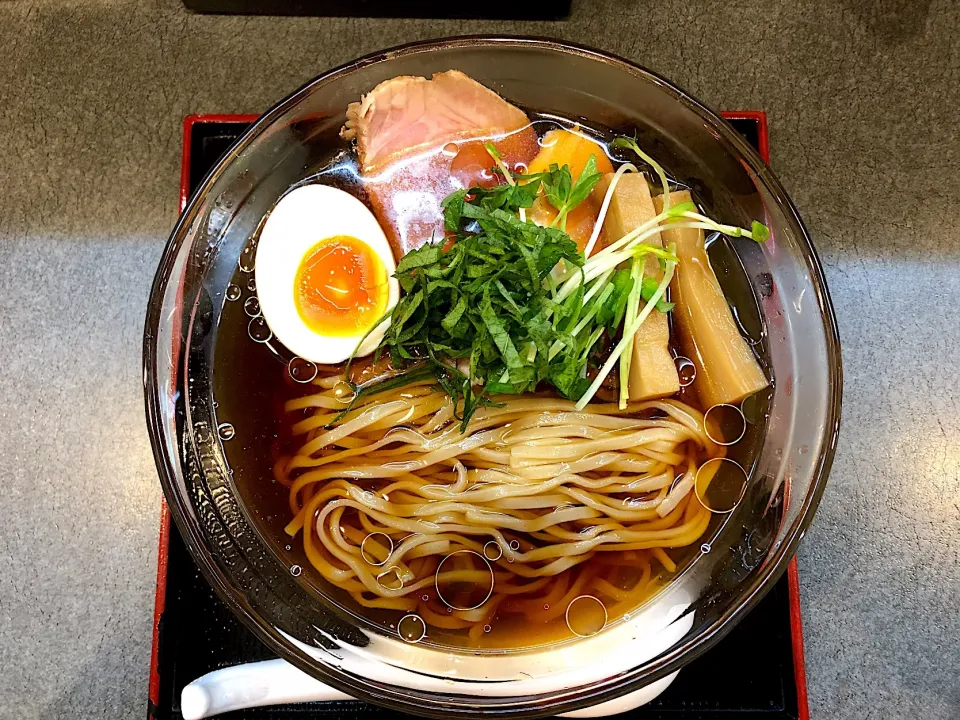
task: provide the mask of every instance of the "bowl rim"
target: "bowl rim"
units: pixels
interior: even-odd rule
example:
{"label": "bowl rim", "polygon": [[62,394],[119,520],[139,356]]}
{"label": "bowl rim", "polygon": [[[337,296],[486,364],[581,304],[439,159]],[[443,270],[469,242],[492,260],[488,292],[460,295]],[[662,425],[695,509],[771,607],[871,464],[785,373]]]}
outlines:
{"label": "bowl rim", "polygon": [[[612,700],[672,674],[716,645],[767,593],[787,568],[820,503],[838,443],[842,398],[842,360],[838,327],[821,262],[803,221],[778,179],[753,147],[719,115],[672,82],[638,64],[614,54],[564,40],[537,36],[484,34],[455,36],[412,42],[367,54],[317,75],[272,106],[247,128],[230,150],[210,170],[186,204],[166,243],[152,284],[145,322],[143,346],[143,376],[147,427],[157,468],[171,513],[194,559],[217,594],[258,638],[274,652],[303,671],[358,699],[416,714],[435,717],[500,715],[515,717],[538,717],[568,712]],[[192,223],[206,191],[234,159],[315,86],[329,82],[364,67],[400,57],[479,45],[542,49],[562,55],[573,55],[615,67],[658,87],[701,118],[739,153],[779,206],[800,231],[798,236],[823,322],[828,365],[827,404],[822,446],[813,471],[811,487],[801,506],[798,518],[738,600],[694,639],[687,640],[653,661],[656,665],[642,676],[605,681],[595,686],[553,692],[545,703],[539,696],[525,698],[507,708],[503,701],[484,710],[465,703],[456,707],[440,700],[434,707],[390,689],[391,698],[378,698],[347,673],[311,662],[269,622],[263,619],[230,583],[187,518],[187,511],[175,489],[180,468],[166,450],[165,425],[158,392],[158,369],[156,365],[161,305],[175,260],[185,240],[185,229]]]}

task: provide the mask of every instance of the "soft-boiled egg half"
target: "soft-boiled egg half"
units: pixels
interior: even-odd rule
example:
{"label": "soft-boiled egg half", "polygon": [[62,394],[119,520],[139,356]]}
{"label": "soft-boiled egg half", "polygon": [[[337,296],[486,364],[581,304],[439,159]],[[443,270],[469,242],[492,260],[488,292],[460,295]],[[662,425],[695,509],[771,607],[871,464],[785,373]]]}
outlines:
{"label": "soft-boiled egg half", "polygon": [[262,314],[274,335],[296,355],[316,363],[331,364],[371,353],[381,340],[390,321],[378,322],[398,303],[399,285],[394,277],[395,263],[389,244],[376,218],[362,202],[344,191],[324,185],[305,185],[292,190],[280,200],[268,217],[262,229],[256,253],[255,280]]}

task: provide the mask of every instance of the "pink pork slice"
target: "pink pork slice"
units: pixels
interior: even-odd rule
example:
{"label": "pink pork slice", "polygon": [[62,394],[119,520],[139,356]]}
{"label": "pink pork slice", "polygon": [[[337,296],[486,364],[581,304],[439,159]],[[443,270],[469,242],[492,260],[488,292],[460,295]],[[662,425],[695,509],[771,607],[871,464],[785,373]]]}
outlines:
{"label": "pink pork slice", "polygon": [[436,74],[429,80],[422,77],[402,76],[381,83],[358,102],[350,104],[347,110],[347,120],[341,135],[346,139],[356,139],[361,168],[364,175],[370,175],[399,160],[447,143],[500,135],[516,131],[528,125],[529,121],[523,111],[507,102],[494,92],[456,69]]}

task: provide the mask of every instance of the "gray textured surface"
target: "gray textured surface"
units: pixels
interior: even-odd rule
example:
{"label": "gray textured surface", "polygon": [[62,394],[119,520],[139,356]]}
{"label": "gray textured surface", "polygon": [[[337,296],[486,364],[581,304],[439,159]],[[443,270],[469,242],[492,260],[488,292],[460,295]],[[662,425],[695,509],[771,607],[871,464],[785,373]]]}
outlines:
{"label": "gray textured surface", "polygon": [[0,1],[0,496],[0,718],[143,718],[149,657],[159,493],[143,419],[139,366],[141,325],[150,280],[166,234],[175,218],[182,116],[197,112],[257,112],[322,70],[370,50],[419,38],[487,31],[555,35],[602,47],[656,69],[716,108],[761,108],[770,113],[773,166],[795,198],[821,250],[839,316],[846,368],[844,424],[836,464],[819,515],[799,554],[810,696],[813,718],[960,718],[960,232],[954,215],[960,203],[960,13],[949,0],[827,1],[698,0],[688,3],[579,2],[570,22],[533,24],[199,17],[187,14],[174,1],[82,0],[55,3]]}

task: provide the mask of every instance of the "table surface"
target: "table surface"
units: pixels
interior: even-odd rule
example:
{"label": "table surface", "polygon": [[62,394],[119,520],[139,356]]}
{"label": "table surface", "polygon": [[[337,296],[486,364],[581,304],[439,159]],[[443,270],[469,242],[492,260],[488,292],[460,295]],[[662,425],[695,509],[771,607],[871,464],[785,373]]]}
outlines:
{"label": "table surface", "polygon": [[557,23],[236,18],[189,15],[175,0],[81,0],[50,2],[0,1],[0,451],[0,718],[143,718],[150,649],[160,492],[145,429],[140,372],[141,331],[148,290],[164,240],[176,216],[182,117],[197,112],[258,112],[326,68],[379,48],[417,39],[470,32],[505,32],[556,36],[604,48],[658,71],[717,109],[766,109],[771,123],[772,164],[793,196],[821,252],[840,324],[845,366],[844,414],[839,448],[824,502],[799,554],[811,714],[818,719],[960,718],[960,229],[952,213],[960,204],[960,9],[949,0],[819,1],[719,0],[679,3],[579,0],[569,21]]}

